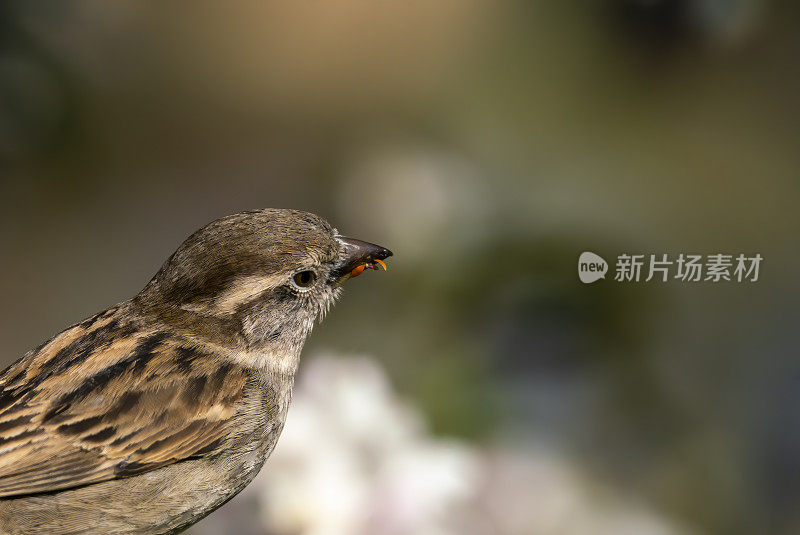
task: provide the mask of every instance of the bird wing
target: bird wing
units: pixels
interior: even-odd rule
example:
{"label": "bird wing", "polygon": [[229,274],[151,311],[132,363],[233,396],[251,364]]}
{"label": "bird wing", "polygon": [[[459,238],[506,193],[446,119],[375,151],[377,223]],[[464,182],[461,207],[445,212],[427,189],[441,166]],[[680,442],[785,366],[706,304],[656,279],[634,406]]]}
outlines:
{"label": "bird wing", "polygon": [[247,378],[244,369],[224,362],[196,345],[172,338],[164,332],[137,328],[113,308],[64,331],[42,346],[28,353],[0,375],[0,498],[60,490],[141,473],[212,451],[227,434],[235,403],[242,397]]}

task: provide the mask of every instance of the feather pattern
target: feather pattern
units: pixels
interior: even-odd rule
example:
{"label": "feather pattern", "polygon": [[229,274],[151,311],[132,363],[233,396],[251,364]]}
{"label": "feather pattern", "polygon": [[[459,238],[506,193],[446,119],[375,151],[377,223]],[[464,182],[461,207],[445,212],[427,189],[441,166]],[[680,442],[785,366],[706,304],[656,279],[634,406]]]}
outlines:
{"label": "feather pattern", "polygon": [[49,492],[143,473],[166,465],[213,452],[226,435],[247,381],[246,369],[227,362],[200,344],[171,335],[167,331],[137,326],[116,308],[112,308],[66,330],[7,369],[0,378],[0,497]]}

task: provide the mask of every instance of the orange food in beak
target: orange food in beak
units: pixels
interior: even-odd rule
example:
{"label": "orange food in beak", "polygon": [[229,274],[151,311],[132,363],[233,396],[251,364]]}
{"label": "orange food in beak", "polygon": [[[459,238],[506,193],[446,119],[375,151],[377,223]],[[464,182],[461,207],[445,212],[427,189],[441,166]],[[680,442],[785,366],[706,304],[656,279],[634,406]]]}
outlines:
{"label": "orange food in beak", "polygon": [[353,269],[350,273],[351,278],[356,277],[362,273],[365,269],[366,268],[366,264],[361,264]]}
{"label": "orange food in beak", "polygon": [[359,265],[353,269],[350,273],[350,278],[356,277],[362,273],[368,268],[377,270],[379,265],[384,269],[382,270],[387,271],[387,267],[384,261],[380,259],[375,259],[371,261],[360,265]]}

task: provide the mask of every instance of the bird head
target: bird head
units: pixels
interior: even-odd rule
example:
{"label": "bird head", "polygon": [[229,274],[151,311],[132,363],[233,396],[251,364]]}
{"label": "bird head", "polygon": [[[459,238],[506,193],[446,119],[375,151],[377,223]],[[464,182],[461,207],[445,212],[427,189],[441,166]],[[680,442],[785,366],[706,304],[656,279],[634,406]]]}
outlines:
{"label": "bird head", "polygon": [[369,268],[385,267],[383,260],[393,254],[388,249],[366,242],[341,236],[326,220],[308,212],[280,209],[266,209],[240,213],[221,218],[201,228],[184,241],[135,300],[166,321],[194,333],[212,329],[214,340],[229,338],[232,345],[268,346],[273,350],[300,348],[316,318],[324,315],[339,295],[342,283]]}

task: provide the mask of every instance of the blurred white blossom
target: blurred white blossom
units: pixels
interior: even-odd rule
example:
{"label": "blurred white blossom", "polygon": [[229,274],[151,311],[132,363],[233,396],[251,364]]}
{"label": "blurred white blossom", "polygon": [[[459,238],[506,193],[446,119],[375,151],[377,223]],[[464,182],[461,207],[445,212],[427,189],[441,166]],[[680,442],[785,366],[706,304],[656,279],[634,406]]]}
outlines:
{"label": "blurred white blossom", "polygon": [[323,356],[311,362],[296,386],[292,409],[279,444],[270,460],[263,488],[263,513],[265,521],[279,533],[300,533],[308,535],[367,534],[434,534],[459,533],[448,521],[458,509],[466,505],[476,487],[479,465],[477,455],[463,444],[432,439],[427,433],[419,414],[396,399],[381,370],[369,359],[338,359]]}
{"label": "blurred white blossom", "polygon": [[674,535],[690,533],[652,511],[633,497],[624,495],[584,474],[577,465],[553,448],[534,442],[515,447],[504,444],[482,447],[431,436],[421,412],[397,398],[381,368],[371,359],[322,356],[305,362],[295,389],[293,402],[281,440],[259,476],[240,496],[192,529],[194,535],[207,533],[293,535],[578,535]]}

